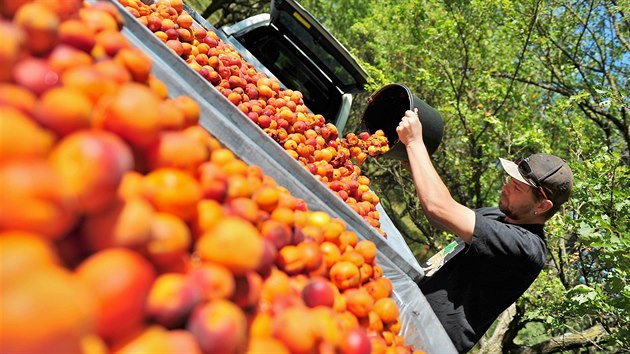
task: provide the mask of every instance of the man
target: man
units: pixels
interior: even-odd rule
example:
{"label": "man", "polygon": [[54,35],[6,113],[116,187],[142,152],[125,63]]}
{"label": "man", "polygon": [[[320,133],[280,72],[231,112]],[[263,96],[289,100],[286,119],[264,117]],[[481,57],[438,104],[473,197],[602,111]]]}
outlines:
{"label": "man", "polygon": [[454,200],[432,165],[422,138],[422,125],[415,110],[406,112],[396,130],[401,142],[405,145],[416,190],[427,218],[437,227],[455,234],[466,243],[465,249],[454,257],[433,275],[422,280],[420,287],[459,353],[467,352],[475,345],[498,316],[523,294],[536,278],[546,261],[546,248],[543,228],[544,224],[569,198],[573,183],[573,175],[568,165],[561,159],[553,155],[535,154],[526,159],[515,162],[499,159],[511,180],[502,187],[499,208],[487,208],[472,210]]}

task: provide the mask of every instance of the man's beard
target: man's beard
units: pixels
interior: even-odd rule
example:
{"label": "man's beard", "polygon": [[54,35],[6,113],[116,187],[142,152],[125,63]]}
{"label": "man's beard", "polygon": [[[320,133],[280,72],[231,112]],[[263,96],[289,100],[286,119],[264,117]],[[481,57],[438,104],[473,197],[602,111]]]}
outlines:
{"label": "man's beard", "polygon": [[503,201],[504,201],[504,198],[502,194],[499,201],[499,210],[505,214],[507,218],[508,217],[514,219],[514,215],[515,216],[511,211],[506,205]]}

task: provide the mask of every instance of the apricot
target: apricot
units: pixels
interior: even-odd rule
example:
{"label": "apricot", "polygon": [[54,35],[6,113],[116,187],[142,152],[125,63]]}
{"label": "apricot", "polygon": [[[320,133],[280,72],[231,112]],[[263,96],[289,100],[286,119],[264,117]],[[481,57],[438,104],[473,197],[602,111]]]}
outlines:
{"label": "apricot", "polygon": [[250,337],[246,354],[262,354],[266,353],[283,354],[291,354],[290,350],[280,340],[270,337]]}
{"label": "apricot", "polygon": [[65,136],[76,131],[89,128],[91,123],[91,116],[93,105],[89,97],[74,88],[58,87],[47,91],[41,97],[34,107],[33,111],[33,115],[40,124],[54,132],[59,136]]}
{"label": "apricot", "polygon": [[104,30],[119,30],[119,25],[116,18],[113,17],[111,13],[99,10],[98,8],[84,7],[79,10],[79,17],[81,21],[85,23],[86,26],[90,28],[96,33],[100,32]]}
{"label": "apricot", "polygon": [[36,0],[35,2],[42,5],[46,7],[52,11],[58,16],[60,20],[66,20],[72,17],[77,15],[80,8],[81,8],[82,2],[81,0],[66,0],[62,1],[52,0]]}
{"label": "apricot", "polygon": [[96,253],[85,259],[76,269],[76,273],[83,283],[92,290],[99,307],[97,314],[97,321],[96,332],[106,340],[114,340],[141,327],[144,317],[145,305],[156,275],[154,270],[149,262],[139,254],[129,249],[121,248],[110,248]]}
{"label": "apricot", "polygon": [[264,244],[257,229],[248,222],[242,219],[234,217],[227,217],[220,220],[211,228],[206,231],[196,243],[195,248],[202,260],[215,262],[224,265],[236,275],[240,275],[244,274],[248,271],[257,269],[261,262],[264,250]]}
{"label": "apricot", "polygon": [[350,262],[345,261],[341,261],[334,264],[330,269],[330,276],[331,282],[337,286],[341,290],[357,287],[360,283],[360,272],[358,267],[354,264]]}
{"label": "apricot", "polygon": [[150,76],[152,66],[152,62],[149,56],[140,49],[131,47],[133,48],[121,48],[114,57],[114,60],[120,65],[126,68],[130,73],[134,81],[141,83],[146,83]]}
{"label": "apricot", "polygon": [[235,276],[235,290],[230,300],[244,310],[252,310],[256,308],[260,298],[262,286],[262,278],[256,271],[250,271],[243,275]]}
{"label": "apricot", "polygon": [[348,311],[349,311],[359,318],[365,318],[372,309],[374,305],[374,301],[370,294],[363,288],[351,288],[345,291],[343,295],[346,299],[346,304]]}
{"label": "apricot", "polygon": [[302,297],[304,301],[307,306],[312,307],[321,306],[332,307],[334,303],[335,294],[332,288],[333,285],[325,279],[317,278],[310,281],[302,290]]}
{"label": "apricot", "polygon": [[134,168],[134,161],[130,148],[118,137],[110,132],[81,130],[67,136],[57,144],[50,154],[50,160],[52,165],[61,178],[66,191],[76,199],[78,211],[88,213],[94,213],[110,205],[115,201],[117,188],[124,174]]}
{"label": "apricot", "polygon": [[184,118],[184,127],[189,127],[194,126],[198,123],[201,109],[198,103],[194,100],[188,96],[177,96],[170,101],[173,105],[182,111]]}
{"label": "apricot", "polygon": [[98,106],[100,118],[97,126],[112,132],[118,135],[135,147],[146,147],[158,140],[160,130],[159,105],[159,99],[157,95],[146,86],[133,82],[129,82],[120,86],[119,90]]}
{"label": "apricot", "polygon": [[288,225],[274,219],[270,219],[265,221],[261,223],[259,228],[261,233],[262,237],[270,241],[276,248],[276,249],[280,249],[287,245],[291,242],[291,230]]}
{"label": "apricot", "polygon": [[161,268],[166,268],[176,264],[187,257],[190,246],[192,242],[192,238],[190,230],[185,222],[179,218],[171,214],[165,213],[154,213],[150,221],[150,232],[148,240],[146,244],[146,251],[149,259],[157,266]]}
{"label": "apricot", "polygon": [[187,323],[187,327],[196,339],[204,353],[232,353],[239,352],[244,350],[247,342],[247,320],[245,315],[241,309],[230,301],[219,299],[214,301],[198,305],[194,310]]}
{"label": "apricot", "polygon": [[85,25],[84,22],[77,19],[71,19],[61,23],[59,27],[59,43],[68,45],[89,54],[96,43],[96,37],[95,39],[96,32],[92,27]]}
{"label": "apricot", "polygon": [[387,297],[376,300],[373,307],[374,311],[384,323],[389,324],[395,323],[399,318],[399,312],[398,307],[394,300],[390,297]]}
{"label": "apricot", "polygon": [[114,342],[111,346],[111,352],[118,354],[151,353],[165,352],[165,348],[169,348],[171,343],[169,339],[168,331],[164,327],[157,325],[151,325],[149,326],[140,328],[128,334],[124,337]]}
{"label": "apricot", "polygon": [[58,15],[42,4],[36,3],[27,3],[20,7],[15,14],[13,20],[15,24],[23,29],[28,39],[26,42],[28,48],[34,55],[42,55],[46,54],[57,44],[60,21]]}
{"label": "apricot", "polygon": [[47,266],[59,264],[59,258],[54,249],[52,244],[40,235],[31,232],[13,231],[5,231],[0,233],[0,248],[2,256],[0,260],[0,272],[3,282],[3,287],[8,286],[12,281],[29,272]]}
{"label": "apricot", "polygon": [[146,175],[143,191],[143,195],[151,202],[158,211],[163,212],[170,213],[179,217],[184,221],[188,221],[194,218],[197,204],[201,198],[201,190],[199,184],[193,176],[183,171],[171,168],[159,168]]}
{"label": "apricot", "polygon": [[158,276],[153,284],[147,299],[146,310],[147,315],[155,322],[167,328],[174,328],[183,325],[194,307],[201,301],[201,295],[198,288],[190,285],[186,280],[186,275],[179,273],[166,273]]}
{"label": "apricot", "polygon": [[342,354],[368,354],[372,351],[370,338],[368,337],[366,332],[361,328],[355,328],[350,330],[343,335],[339,349]]}
{"label": "apricot", "polygon": [[[116,77],[109,77],[107,72],[103,72],[95,66],[73,66],[66,69],[61,75],[61,81],[66,88],[73,88],[80,91],[89,97],[94,104],[100,101],[104,96],[113,95],[119,88],[119,84]],[[93,125],[96,126],[97,116],[100,109],[97,104],[93,113],[94,120]]]}
{"label": "apricot", "polygon": [[170,351],[174,353],[178,352],[190,354],[203,354],[200,347],[195,338],[190,332],[184,329],[178,329],[174,330],[168,331],[167,335],[167,339],[169,343]]}
{"label": "apricot", "polygon": [[38,96],[49,89],[58,85],[59,83],[59,76],[48,64],[45,60],[33,57],[28,57],[15,63],[13,71],[13,81],[20,86],[21,86]]}
{"label": "apricot", "polygon": [[95,304],[92,300],[90,291],[84,286],[66,269],[53,265],[44,265],[39,268],[24,272],[9,283],[5,284],[3,279],[0,306],[2,317],[0,324],[0,347],[2,352],[11,353],[74,352],[80,352],[82,338],[87,335],[93,330],[95,322]]}
{"label": "apricot", "polygon": [[99,47],[99,50],[102,50],[106,55],[110,57],[114,57],[119,51],[125,48],[131,48],[131,45],[124,35],[117,29],[113,30],[104,30],[96,34],[95,39],[95,45]]}
{"label": "apricot", "polygon": [[[39,158],[44,158],[52,148],[55,138],[53,134],[47,130],[40,127],[27,116],[21,112],[10,107],[0,106],[0,116],[2,116],[2,124],[0,124],[0,162],[3,162],[16,159]],[[8,99],[16,96],[10,93]],[[0,97],[4,93],[0,91]]]}
{"label": "apricot", "polygon": [[87,218],[82,226],[82,232],[88,245],[94,250],[100,250],[112,247],[127,247],[132,248],[144,246],[148,243],[151,235],[151,223],[154,212],[153,208],[147,201],[142,198],[137,197],[124,200],[118,200],[111,206]]}
{"label": "apricot", "polygon": [[148,154],[148,165],[151,170],[166,167],[175,168],[193,173],[199,168],[199,166],[207,160],[209,156],[209,152],[206,146],[200,141],[191,138],[181,131],[166,131],[159,134],[157,141],[149,147]]}
{"label": "apricot", "polygon": [[17,159],[0,165],[0,214],[0,228],[4,230],[12,230],[30,232],[40,235],[45,238],[52,240],[58,239],[68,232],[75,224],[77,216],[73,211],[72,200],[61,190],[61,178],[46,160],[34,159]]}
{"label": "apricot", "polygon": [[48,57],[48,64],[57,74],[61,75],[68,69],[73,67],[86,66],[92,65],[93,59],[90,55],[80,50],[65,44],[58,44],[52,51]]}
{"label": "apricot", "polygon": [[218,202],[212,199],[202,199],[197,205],[197,212],[193,221],[192,226],[195,239],[199,238],[202,234],[213,227],[219,220],[225,216],[225,212],[222,205]]}
{"label": "apricot", "polygon": [[[273,335],[284,343],[292,353],[302,354],[300,353],[309,353],[313,350],[316,343],[316,336],[312,328],[311,314],[307,307],[290,307],[276,315],[273,325]],[[300,326],[296,326],[295,323],[300,323]]]}
{"label": "apricot", "polygon": [[204,301],[210,301],[218,299],[228,299],[232,297],[236,288],[236,281],[233,274],[225,267],[221,265],[209,262],[206,262],[197,266],[193,267],[187,275],[186,281],[192,286],[197,287]]}

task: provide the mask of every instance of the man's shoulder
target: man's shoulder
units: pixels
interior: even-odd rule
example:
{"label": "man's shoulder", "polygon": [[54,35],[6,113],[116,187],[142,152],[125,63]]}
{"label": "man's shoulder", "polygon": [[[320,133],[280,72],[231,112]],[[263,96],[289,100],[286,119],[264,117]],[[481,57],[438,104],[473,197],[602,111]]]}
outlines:
{"label": "man's shoulder", "polygon": [[478,208],[474,210],[478,215],[496,220],[502,220],[505,218],[505,214],[497,207],[481,207],[483,208]]}

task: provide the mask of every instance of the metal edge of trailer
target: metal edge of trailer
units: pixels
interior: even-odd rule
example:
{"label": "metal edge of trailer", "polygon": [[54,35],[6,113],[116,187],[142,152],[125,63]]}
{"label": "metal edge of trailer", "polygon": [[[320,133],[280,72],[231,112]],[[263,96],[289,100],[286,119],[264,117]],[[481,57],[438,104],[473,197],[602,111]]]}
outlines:
{"label": "metal edge of trailer", "polygon": [[177,56],[148,29],[140,23],[115,0],[108,0],[116,5],[125,21],[122,32],[133,45],[141,49],[150,56],[153,64],[152,73],[167,85],[171,96],[186,95],[197,101],[201,108],[200,124],[225,146],[246,163],[260,166],[266,175],[270,176],[280,185],[288,189],[293,195],[305,200],[311,210],[321,210],[341,219],[362,239],[368,239],[375,243],[378,249],[377,260],[384,273],[394,284],[394,298],[401,308],[402,333],[407,343],[431,353],[448,353],[455,352],[452,343],[422,294],[415,282],[423,277],[422,271],[413,267],[393,249],[386,242],[382,237],[353,210],[293,158],[276,142],[272,139],[257,125],[248,118],[213,86],[197,73],[182,59]]}

